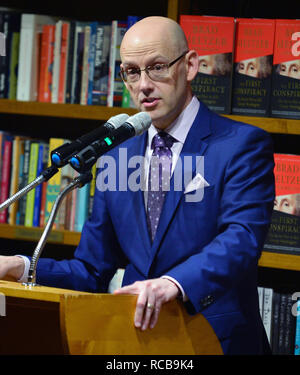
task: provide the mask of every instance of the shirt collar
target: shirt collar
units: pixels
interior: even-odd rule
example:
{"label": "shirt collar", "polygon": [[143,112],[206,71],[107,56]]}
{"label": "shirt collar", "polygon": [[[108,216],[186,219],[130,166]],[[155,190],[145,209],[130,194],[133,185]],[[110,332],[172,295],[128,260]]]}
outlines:
{"label": "shirt collar", "polygon": [[[200,103],[196,97],[197,96],[193,96],[192,100],[190,102],[173,123],[166,129],[164,131],[168,133],[173,137],[179,142],[183,144],[198,112],[200,105]],[[148,147],[150,147],[152,142],[153,137],[157,134],[159,130],[152,124],[151,125],[148,130]]]}

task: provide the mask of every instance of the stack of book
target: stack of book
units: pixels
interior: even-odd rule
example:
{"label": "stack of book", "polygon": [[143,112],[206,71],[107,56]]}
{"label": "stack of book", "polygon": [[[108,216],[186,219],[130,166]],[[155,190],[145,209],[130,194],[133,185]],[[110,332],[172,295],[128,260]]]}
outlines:
{"label": "stack of book", "polygon": [[32,14],[24,14],[12,11],[0,11],[0,32],[4,32],[6,39],[6,56],[0,59],[0,98],[6,98],[24,101],[35,101],[55,103],[68,103],[88,105],[121,106],[122,104],[124,86],[119,74],[120,56],[119,49],[121,41],[128,25],[137,21],[138,17],[128,16],[128,20],[124,21],[114,20],[110,22],[83,22],[75,20],[60,19],[46,15]]}
{"label": "stack of book", "polygon": [[212,109],[219,113],[255,116],[265,116],[291,118],[300,118],[300,20],[294,20],[251,19],[241,18],[181,15],[180,23],[186,35],[190,47],[198,52],[200,65],[198,75],[194,82],[194,90],[198,97]]}
{"label": "stack of book", "polygon": [[[0,11],[0,32],[6,35],[6,56],[0,58],[0,98],[58,103],[71,103],[87,105],[122,106],[127,107],[134,106],[119,75],[120,56],[119,49],[123,36],[127,29],[141,17],[129,16],[125,21],[115,20],[108,22],[84,22],[34,14],[24,14],[11,11]],[[300,118],[300,20],[281,20],[181,15],[180,23],[187,37],[190,49],[194,49],[198,52],[200,65],[198,74],[193,83],[194,93],[209,107],[217,113],[292,118]]]}
{"label": "stack of book", "polygon": [[[0,195],[1,202],[3,202],[36,178],[50,163],[49,156],[52,150],[62,145],[67,140],[56,138],[50,138],[49,144],[43,141],[19,136],[13,136],[5,132],[0,132],[0,166],[1,170]],[[48,181],[41,184],[8,208],[0,213],[0,223],[8,223],[12,225],[23,225],[29,227],[44,227],[49,217],[53,204],[59,193],[76,175],[75,170],[68,165],[63,168]],[[95,181],[96,165],[92,170],[94,178],[92,182],[79,189],[75,189],[65,198],[60,207],[54,226],[55,229],[62,229],[74,231],[81,231],[84,222],[91,212],[95,187]]]}
{"label": "stack of book", "polygon": [[272,288],[258,287],[259,303],[260,312],[267,335],[273,354],[296,355],[300,355],[300,293],[298,292],[291,294],[281,293],[274,290]]}

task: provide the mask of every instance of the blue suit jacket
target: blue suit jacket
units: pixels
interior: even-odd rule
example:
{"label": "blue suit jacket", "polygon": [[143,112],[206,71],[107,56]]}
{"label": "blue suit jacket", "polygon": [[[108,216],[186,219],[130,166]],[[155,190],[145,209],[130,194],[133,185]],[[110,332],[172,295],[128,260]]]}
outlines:
{"label": "blue suit jacket", "polygon": [[[204,177],[210,186],[204,187],[203,198],[197,202],[187,202],[184,191],[171,191],[167,193],[156,236],[152,245],[147,228],[143,192],[119,189],[119,177],[116,182],[116,191],[101,192],[96,189],[93,212],[83,229],[79,246],[76,250],[74,259],[57,262],[49,259],[40,259],[37,271],[37,280],[40,284],[96,292],[106,292],[110,280],[118,267],[126,267],[123,285],[168,274],[180,283],[188,297],[186,307],[191,314],[202,313],[209,321],[221,342],[224,353],[262,354],[266,349],[266,338],[259,312],[257,290],[257,265],[269,225],[274,200],[273,159],[272,143],[268,134],[261,129],[216,115],[202,103],[182,149],[181,157],[204,156]],[[120,147],[127,149],[127,160],[136,155],[144,155],[147,139],[147,133],[123,143]],[[116,161],[116,175],[119,176],[119,168],[125,160],[119,160],[119,147],[109,153]],[[184,171],[182,176],[197,173],[195,162],[189,171]],[[137,168],[129,169],[127,175],[123,173],[125,179]]]}

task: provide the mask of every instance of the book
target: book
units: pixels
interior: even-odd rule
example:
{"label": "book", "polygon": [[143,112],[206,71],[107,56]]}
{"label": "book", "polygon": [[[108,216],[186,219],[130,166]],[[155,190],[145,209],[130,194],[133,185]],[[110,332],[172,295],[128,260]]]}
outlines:
{"label": "book", "polygon": [[[3,134],[2,144],[1,171],[1,181],[0,202],[2,203],[9,198],[10,186],[11,167],[12,151],[12,145],[13,141],[11,136]],[[8,219],[8,208],[0,212],[0,223],[7,223]]]}
{"label": "book", "polygon": [[[12,160],[10,191],[10,197],[17,193],[19,184],[20,163],[20,159],[24,153],[24,138],[20,136],[15,136],[13,140],[12,151]],[[18,201],[17,201],[10,205],[8,209],[9,214],[8,223],[11,225],[15,225],[17,221]]]}
{"label": "book", "polygon": [[[43,186],[44,183],[38,185],[35,189],[35,197],[34,202],[33,217],[32,226],[35,227],[39,227],[40,225],[42,200]],[[47,143],[41,142],[39,144],[38,154],[37,171],[36,176],[40,176],[43,170],[46,168],[48,160],[49,152],[49,146]]]}
{"label": "book", "polygon": [[71,85],[70,96],[70,103],[75,104],[79,104],[80,102],[81,87],[82,67],[83,59],[84,37],[84,28],[87,24],[83,22],[76,22],[75,26],[74,37],[74,49],[73,56]]}
{"label": "book", "polygon": [[[47,183],[47,187],[45,203],[44,224],[46,224],[48,220],[55,201],[60,191],[61,181],[61,168],[53,177],[49,179]],[[49,143],[49,150],[48,165],[51,165],[51,152],[58,147],[62,146],[64,144],[65,140],[61,138],[50,138]],[[57,228],[59,221],[58,216],[57,216],[53,226],[53,228]]]}
{"label": "book", "polygon": [[44,25],[43,27],[42,36],[41,47],[40,70],[39,84],[38,101],[41,102],[51,102],[51,98],[52,86],[54,50],[55,32],[55,25]]}
{"label": "book", "polygon": [[264,250],[267,251],[283,253],[289,254],[300,255],[300,155],[274,154],[275,165],[274,169],[275,181],[275,196],[274,209],[272,214],[271,223],[264,246]]}
{"label": "book", "polygon": [[[16,82],[14,81],[16,65],[16,50],[19,46],[19,41],[20,25],[21,15],[19,12],[9,11],[0,11],[0,32],[4,35],[5,41],[5,54],[1,57],[0,62],[0,98],[15,98]],[[14,95],[12,94],[14,90]]]}
{"label": "book", "polygon": [[274,43],[275,21],[270,19],[242,19],[238,18],[236,21],[236,34],[232,99],[232,113],[240,115],[269,116],[270,112],[272,70]]}
{"label": "book", "polygon": [[268,340],[271,345],[272,339],[271,335],[272,325],[272,318],[273,310],[272,312],[273,306],[273,289],[271,288],[263,288],[263,301],[262,318],[265,329],[268,339]]}
{"label": "book", "polygon": [[[24,188],[28,183],[29,165],[30,155],[30,151],[32,140],[30,139],[25,139],[24,144],[24,153],[21,158],[19,164],[19,169],[21,173],[19,173],[19,185],[18,190],[20,190]],[[19,199],[19,204],[17,216],[17,224],[22,225],[24,225],[25,221],[26,205],[27,197],[28,196],[24,195]]]}
{"label": "book", "polygon": [[84,28],[84,38],[83,47],[82,68],[81,82],[80,89],[80,104],[85,105],[87,104],[88,84],[89,72],[89,52],[90,46],[91,30],[91,26],[87,24]]}
{"label": "book", "polygon": [[98,22],[92,22],[90,25],[91,30],[90,37],[90,41],[88,55],[88,80],[87,95],[86,104],[91,105],[92,105],[93,86],[94,82],[93,83],[94,78],[95,64],[96,39],[97,34]]}
{"label": "book", "polygon": [[19,54],[20,32],[13,32],[12,36],[11,45],[11,51],[9,65],[9,70],[8,81],[9,79],[8,88],[8,99],[15,100],[17,95],[17,86],[18,68]]}
{"label": "book", "polygon": [[110,51],[109,60],[109,68],[108,85],[107,102],[107,106],[121,107],[122,103],[123,87],[123,82],[120,76],[120,66],[121,62],[120,53],[120,45],[127,28],[127,22],[123,21],[114,20],[112,21],[111,38]]}
{"label": "book", "polygon": [[273,69],[272,74],[272,88],[271,111],[271,117],[292,118],[300,119],[300,93],[299,95],[300,83],[299,32],[300,28],[300,20],[278,20],[276,22]]}
{"label": "book", "polygon": [[42,30],[42,26],[45,24],[52,24],[55,22],[53,17],[36,14],[27,14],[23,13],[21,17],[20,45],[19,54],[18,74],[17,91],[17,100],[26,101],[37,101],[38,93],[39,59],[39,46]]}
{"label": "book", "polygon": [[202,16],[180,15],[180,24],[186,36],[190,50],[196,50],[199,56],[199,69],[197,75],[192,83],[192,88],[195,95],[212,110],[218,113],[228,114],[231,110],[232,65],[233,63],[234,37],[235,23],[233,17],[218,17]]}
{"label": "book", "polygon": [[93,85],[92,90],[92,105],[101,105],[106,106],[107,104],[108,80],[109,72],[109,59],[110,49],[111,27],[111,23],[102,23],[102,22],[98,24],[97,30],[95,50],[94,63]]}
{"label": "book", "polygon": [[68,55],[66,77],[66,85],[65,102],[67,103],[71,103],[72,78],[73,71],[74,55],[75,30],[76,28],[76,21],[72,20],[70,22],[69,34],[68,43]]}
{"label": "book", "polygon": [[297,302],[297,310],[296,323],[295,340],[295,345],[294,354],[296,355],[300,355],[300,299],[298,299]]}
{"label": "book", "polygon": [[[261,302],[260,311],[261,316],[265,329],[273,354],[288,355],[294,354],[297,343],[297,310],[297,301],[294,303],[294,294],[283,291],[278,291],[268,287],[258,287],[258,293],[262,300]],[[296,308],[292,305],[296,303]]]}
{"label": "book", "polygon": [[51,98],[51,102],[54,103],[58,103],[59,80],[60,76],[60,70],[61,52],[61,48],[62,28],[62,24],[63,22],[64,21],[60,20],[56,23],[55,28],[55,36],[54,49],[53,70],[52,85]]}
{"label": "book", "polygon": [[68,22],[63,22],[62,24],[61,37],[61,46],[60,55],[61,53],[60,61],[59,74],[58,97],[58,103],[65,103],[66,101],[66,91],[67,75],[68,57],[69,47],[68,49],[70,27],[70,23]]}
{"label": "book", "polygon": [[76,204],[75,225],[74,230],[80,232],[81,232],[85,221],[86,221],[88,215],[89,199],[90,183],[86,184],[82,187],[77,189]]}
{"label": "book", "polygon": [[[30,149],[29,164],[28,179],[28,183],[34,181],[37,176],[38,155],[39,151],[39,143],[37,142],[32,142],[31,145]],[[26,198],[26,203],[25,218],[24,225],[28,227],[34,226],[33,225],[33,219],[34,207],[35,193],[36,189],[32,189],[34,190],[29,191]]]}

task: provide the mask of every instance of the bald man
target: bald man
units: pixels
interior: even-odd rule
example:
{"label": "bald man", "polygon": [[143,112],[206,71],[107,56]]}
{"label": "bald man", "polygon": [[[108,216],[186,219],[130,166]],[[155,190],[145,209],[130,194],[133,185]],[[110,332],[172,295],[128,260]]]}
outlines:
{"label": "bald man", "polygon": [[[111,279],[118,268],[125,268],[123,285],[114,294],[138,294],[134,325],[143,330],[154,327],[158,319],[162,304],[177,298],[182,301],[190,314],[202,313],[209,320],[220,341],[225,354],[262,354],[268,352],[269,348],[259,312],[257,289],[257,264],[268,228],[274,200],[273,157],[271,140],[264,131],[246,124],[238,123],[214,114],[193,96],[191,83],[198,71],[199,60],[196,52],[189,49],[184,33],[177,23],[165,17],[148,17],[138,22],[127,31],[121,45],[121,75],[138,109],[150,114],[153,123],[144,135],[130,139],[111,151],[107,155],[116,161],[116,172],[120,183],[135,170],[131,161],[142,156],[143,182],[140,189],[120,188],[104,190],[98,178],[92,215],[84,225],[79,245],[72,260],[58,261],[40,258],[37,270],[38,284],[95,292],[106,292]],[[25,276],[28,260],[18,257],[1,257],[0,262],[0,277],[9,276],[21,281]],[[128,169],[124,174],[124,161],[120,159],[120,149],[126,150]],[[155,176],[160,181],[158,190],[152,187]],[[101,163],[98,173],[99,177],[105,168]],[[163,184],[169,182],[169,190],[164,191]],[[157,158],[160,163],[155,171],[154,162]]]}

